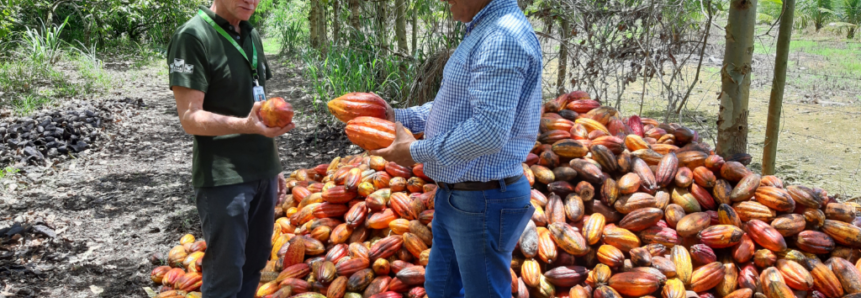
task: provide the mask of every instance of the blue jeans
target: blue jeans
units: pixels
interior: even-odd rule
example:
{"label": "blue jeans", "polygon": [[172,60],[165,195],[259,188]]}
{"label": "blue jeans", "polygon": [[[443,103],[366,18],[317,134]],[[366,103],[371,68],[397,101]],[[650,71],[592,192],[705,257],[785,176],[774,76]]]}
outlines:
{"label": "blue jeans", "polygon": [[535,210],[530,203],[530,187],[526,178],[522,178],[511,185],[502,185],[499,189],[480,191],[462,191],[439,188],[435,196],[435,214],[432,222],[433,244],[426,272],[425,289],[429,298],[467,297],[471,298],[488,297],[511,298],[511,282],[510,267],[513,251],[522,232]]}

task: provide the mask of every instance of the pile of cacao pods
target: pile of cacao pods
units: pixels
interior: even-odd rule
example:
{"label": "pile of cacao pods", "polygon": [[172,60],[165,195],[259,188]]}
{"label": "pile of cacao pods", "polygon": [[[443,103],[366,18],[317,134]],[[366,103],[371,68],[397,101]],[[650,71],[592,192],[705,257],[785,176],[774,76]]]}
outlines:
{"label": "pile of cacao pods", "polygon": [[[511,264],[513,297],[660,297],[671,298],[696,297],[861,297],[861,220],[856,215],[859,204],[838,202],[821,189],[785,184],[776,176],[760,176],[745,167],[743,156],[727,160],[714,154],[692,129],[636,116],[623,117],[615,110],[590,99],[586,92],[576,91],[545,103],[538,141],[522,167],[533,188],[531,202],[536,210],[519,239]],[[270,260],[262,274],[257,297],[401,297],[424,298],[424,270],[432,244],[432,224],[436,186],[425,174],[421,163],[408,168],[365,154],[334,159],[331,163],[294,171],[288,176],[288,194],[278,200]],[[351,93],[330,102],[330,110],[348,125],[347,132],[366,139],[363,145],[386,146],[394,139],[394,126],[382,118],[379,107],[363,115],[361,106],[380,105],[374,95]],[[178,297],[198,287],[205,242],[185,238],[167,256],[172,267],[157,267],[152,274],[153,282],[164,284],[161,297]],[[347,110],[354,115],[335,114]]]}

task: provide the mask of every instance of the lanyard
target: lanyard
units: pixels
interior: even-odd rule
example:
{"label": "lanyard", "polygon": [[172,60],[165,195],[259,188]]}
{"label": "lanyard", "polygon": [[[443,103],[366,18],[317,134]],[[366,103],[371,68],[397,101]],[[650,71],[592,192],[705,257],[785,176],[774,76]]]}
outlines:
{"label": "lanyard", "polygon": [[[222,28],[215,23],[206,13],[199,9],[198,14],[204,20],[208,23],[219,33],[234,46],[245,59],[248,62],[248,57],[241,46]],[[256,48],[252,40],[252,60],[250,61],[250,65],[252,69],[252,75],[255,82],[258,78],[257,71],[257,55]]]}

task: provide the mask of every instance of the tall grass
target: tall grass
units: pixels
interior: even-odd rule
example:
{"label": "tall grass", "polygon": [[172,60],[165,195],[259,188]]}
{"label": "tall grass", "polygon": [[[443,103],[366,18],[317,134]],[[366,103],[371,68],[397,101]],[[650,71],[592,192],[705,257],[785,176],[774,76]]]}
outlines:
{"label": "tall grass", "polygon": [[327,49],[328,56],[321,56],[314,50],[305,51],[300,56],[305,65],[304,77],[310,81],[310,87],[313,98],[313,107],[315,111],[323,111],[321,103],[340,95],[350,92],[374,92],[388,101],[395,103],[403,101],[406,92],[415,75],[414,64],[403,58],[385,55],[372,49],[366,43],[366,47],[330,46]]}
{"label": "tall grass", "polygon": [[46,25],[40,18],[41,30],[37,30],[34,28],[27,28],[21,40],[25,50],[27,50],[30,57],[34,62],[41,64],[50,64],[52,65],[56,63],[61,53],[61,47],[64,43],[60,36],[68,23],[68,16],[60,26],[55,26],[51,24]]}

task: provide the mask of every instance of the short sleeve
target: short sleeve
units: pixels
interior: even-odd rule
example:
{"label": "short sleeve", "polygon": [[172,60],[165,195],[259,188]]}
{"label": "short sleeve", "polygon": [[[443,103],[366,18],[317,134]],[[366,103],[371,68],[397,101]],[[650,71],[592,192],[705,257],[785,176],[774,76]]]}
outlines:
{"label": "short sleeve", "polygon": [[192,35],[179,33],[175,35],[170,42],[167,55],[167,62],[169,66],[169,79],[170,87],[179,86],[201,91],[206,92],[208,88],[209,79],[208,63],[206,57],[206,51],[201,41]]}

